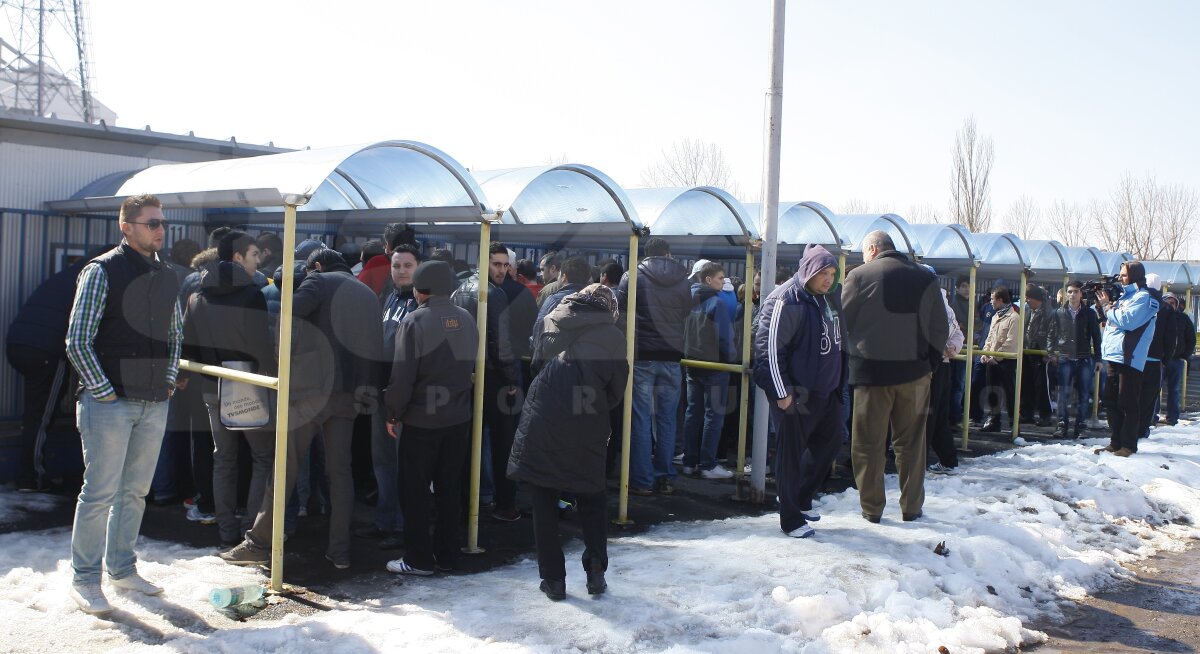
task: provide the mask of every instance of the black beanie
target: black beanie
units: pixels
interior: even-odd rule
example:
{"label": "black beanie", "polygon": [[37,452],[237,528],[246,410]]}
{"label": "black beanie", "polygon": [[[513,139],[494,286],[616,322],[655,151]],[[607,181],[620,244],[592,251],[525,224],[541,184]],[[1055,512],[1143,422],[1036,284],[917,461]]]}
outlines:
{"label": "black beanie", "polygon": [[413,275],[413,288],[417,291],[431,295],[445,296],[451,294],[457,286],[457,279],[450,265],[443,261],[431,260],[422,263],[417,267]]}

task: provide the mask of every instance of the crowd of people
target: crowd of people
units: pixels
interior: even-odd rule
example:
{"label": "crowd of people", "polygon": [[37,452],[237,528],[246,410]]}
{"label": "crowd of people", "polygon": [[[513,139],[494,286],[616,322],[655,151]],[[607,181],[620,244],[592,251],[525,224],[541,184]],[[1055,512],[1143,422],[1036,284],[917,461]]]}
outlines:
{"label": "crowd of people", "polygon": [[[1122,266],[1120,295],[1100,289],[1089,304],[1079,281],[1066,284],[1055,307],[1037,285],[1024,289],[1024,307],[1000,284],[976,307],[965,279],[948,293],[933,270],[898,252],[887,233],[871,232],[862,243],[863,263],[841,278],[835,257],[821,246],[808,246],[794,272],[775,270],[778,286],[762,299],[756,274],[750,293],[717,262],[703,259],[686,268],[661,237],[644,240],[635,306],[626,305],[628,276],[620,263],[552,253],[522,261],[502,243],[490,244],[487,270],[473,271],[447,249],[425,250],[407,225],[387,225],[382,238],[355,248],[357,260],[312,239],[297,245],[293,270],[283,270],[279,236],[218,228],[205,248],[180,240],[164,255],[166,220],[156,197],[131,196],[120,209],[121,243],[53,277],[34,294],[9,334],[8,359],[26,377],[25,445],[18,488],[35,491],[46,482],[39,451],[69,363],[79,378],[77,415],[85,466],[71,539],[72,599],[87,613],[111,612],[100,582],[153,595],[162,589],[137,574],[134,547],[146,502],[175,502],[189,475],[195,490],[185,502],[189,519],[214,526],[225,562],[268,566],[277,490],[286,497],[285,534],[311,509],[330,514],[326,558],[337,568],[349,568],[352,537],[377,539],[381,548],[404,550],[386,569],[397,574],[424,576],[456,569],[469,484],[470,427],[476,380],[482,383],[485,442],[480,498],[496,521],[519,522],[518,483],[530,499],[542,591],[553,601],[566,597],[566,568],[557,530],[560,514],[574,514],[585,536],[582,563],[589,594],[606,590],[608,482],[616,473],[624,393],[632,374],[629,494],[672,494],[678,474],[717,481],[734,476],[721,456],[737,385],[726,370],[686,366],[685,359],[742,365],[740,322],[751,320],[751,375],[768,402],[781,531],[798,539],[815,534],[813,500],[847,441],[864,520],[878,524],[885,514],[884,474],[890,448],[900,480],[900,514],[905,522],[922,518],[925,472],[951,473],[957,464],[951,425],[961,419],[964,392],[980,429],[998,431],[1002,406],[1013,421],[1016,357],[1025,356],[1021,420],[1059,421],[1059,435],[1079,437],[1087,424],[1093,374],[1101,370],[1111,442],[1103,451],[1129,457],[1157,418],[1160,385],[1167,384],[1166,423],[1178,421],[1182,364],[1195,348],[1195,332],[1178,297],[1162,293],[1138,261]],[[275,377],[283,274],[295,279],[287,452],[275,452],[275,396],[263,387],[179,371],[179,359]],[[374,506],[371,524],[352,525],[355,495],[368,487]],[[960,360],[970,311],[976,311],[976,361]],[[631,369],[626,359],[625,317],[632,313],[636,354]],[[475,370],[480,307],[487,328],[482,370]],[[286,483],[278,489],[271,471],[276,455],[286,456]],[[975,366],[971,387],[965,385],[965,365]],[[1021,329],[1027,354],[1016,351]]]}

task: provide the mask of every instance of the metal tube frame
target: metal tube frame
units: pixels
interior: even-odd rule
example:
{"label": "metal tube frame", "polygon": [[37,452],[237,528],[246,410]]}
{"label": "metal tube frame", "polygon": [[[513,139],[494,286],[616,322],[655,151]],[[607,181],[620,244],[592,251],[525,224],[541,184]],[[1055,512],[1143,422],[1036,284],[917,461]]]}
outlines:
{"label": "metal tube frame", "polygon": [[741,501],[745,499],[741,493],[742,484],[745,474],[747,435],[749,424],[749,395],[755,389],[750,376],[751,358],[751,342],[753,311],[754,250],[752,245],[747,247],[746,258],[746,281],[743,302],[741,391],[739,399],[739,412],[737,462],[734,472],[735,485],[733,499]]}
{"label": "metal tube frame", "polygon": [[[1186,411],[1187,401],[1187,387],[1188,371],[1191,359],[1194,353],[1188,353],[1184,360],[1182,375],[1181,389],[1180,408],[1181,412]],[[1185,293],[1185,307],[1191,307],[1191,288],[1188,288]]]}
{"label": "metal tube frame", "polygon": [[624,404],[622,414],[622,437],[618,516],[614,524],[623,525],[633,524],[628,516],[630,451],[634,376],[635,341],[637,297],[637,276],[639,234],[635,231],[630,235],[629,248],[629,259],[627,283],[626,317],[626,358],[629,371],[624,396]]}
{"label": "metal tube frame", "polygon": [[1014,384],[1013,413],[1010,417],[1012,424],[1012,438],[1014,442],[1020,435],[1020,418],[1022,381],[1024,366],[1025,321],[1028,309],[1026,298],[1026,289],[1028,277],[1028,270],[1022,270],[1018,292],[1019,304],[1021,312],[1018,317],[1019,329],[1017,336],[1017,364]]}
{"label": "metal tube frame", "polygon": [[487,299],[490,281],[490,256],[488,251],[491,243],[491,223],[486,218],[481,221],[478,262],[478,291],[476,317],[478,340],[475,361],[470,462],[470,485],[467,530],[467,545],[461,550],[467,554],[479,554],[485,551],[478,546],[479,526],[479,501],[480,497],[484,393],[487,338]]}
{"label": "metal tube frame", "polygon": [[272,501],[272,528],[270,593],[277,594],[283,592],[284,523],[287,498],[286,488],[290,391],[290,375],[292,344],[292,310],[294,287],[294,261],[297,208],[295,204],[285,204],[282,266],[281,306],[279,322],[278,380],[285,380],[277,384],[276,435]]}
{"label": "metal tube frame", "polygon": [[973,261],[969,271],[969,304],[967,314],[967,331],[965,343],[965,359],[964,388],[962,418],[962,450],[969,453],[969,425],[970,417],[969,413],[972,396],[972,384],[973,362],[975,354],[974,341],[977,266]]}

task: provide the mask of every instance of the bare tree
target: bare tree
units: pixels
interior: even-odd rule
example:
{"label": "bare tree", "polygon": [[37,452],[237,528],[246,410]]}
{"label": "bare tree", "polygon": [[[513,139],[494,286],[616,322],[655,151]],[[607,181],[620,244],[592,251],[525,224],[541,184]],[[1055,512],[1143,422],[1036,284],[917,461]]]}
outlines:
{"label": "bare tree", "polygon": [[992,214],[990,194],[990,174],[994,160],[993,140],[989,137],[982,138],[978,135],[974,118],[968,117],[956,136],[952,160],[951,193],[950,210],[954,221],[964,226],[971,232],[986,232],[990,226]]}
{"label": "bare tree", "polygon": [[885,214],[891,212],[890,203],[874,202],[859,198],[852,198],[840,205],[838,213],[846,215],[865,214]]}
{"label": "bare tree", "polygon": [[673,143],[669,149],[663,151],[663,160],[648,167],[642,173],[642,184],[649,187],[686,187],[707,185],[720,188],[735,196],[739,195],[737,185],[732,176],[729,165],[720,147],[715,144],[702,141],[698,139],[687,139]]}
{"label": "bare tree", "polygon": [[1088,222],[1094,237],[1101,249],[1114,252],[1123,251],[1125,248],[1123,244],[1125,237],[1119,224],[1119,219],[1113,219],[1113,210],[1111,201],[1107,203],[1099,200],[1091,200],[1088,207]]}
{"label": "bare tree", "polygon": [[1040,210],[1034,200],[1028,196],[1021,196],[1011,205],[1005,216],[1005,228],[1023,240],[1033,239],[1041,221]]}
{"label": "bare tree", "polygon": [[1087,224],[1084,218],[1084,208],[1078,203],[1072,203],[1062,199],[1056,199],[1046,213],[1046,221],[1051,238],[1055,239],[1069,247],[1076,247],[1084,245],[1087,228]]}
{"label": "bare tree", "polygon": [[549,155],[545,158],[544,165],[553,166],[557,166],[570,163],[570,160],[565,152],[557,155]]}
{"label": "bare tree", "polygon": [[923,204],[910,206],[908,213],[905,217],[910,223],[919,224],[943,224],[945,221],[945,217],[941,212],[936,209],[932,203],[927,203]]}
{"label": "bare tree", "polygon": [[1193,238],[1198,212],[1200,212],[1200,199],[1194,189],[1178,185],[1172,185],[1163,189],[1162,212],[1159,233],[1161,246],[1160,251],[1164,259],[1177,260],[1191,255],[1188,245]]}

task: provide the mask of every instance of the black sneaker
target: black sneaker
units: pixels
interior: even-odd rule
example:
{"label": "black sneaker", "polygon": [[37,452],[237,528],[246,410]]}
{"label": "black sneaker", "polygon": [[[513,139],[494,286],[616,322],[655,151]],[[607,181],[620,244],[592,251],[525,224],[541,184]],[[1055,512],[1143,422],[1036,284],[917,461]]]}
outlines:
{"label": "black sneaker", "polygon": [[593,559],[590,566],[586,571],[587,580],[586,585],[587,591],[589,595],[595,595],[604,593],[608,587],[604,575],[604,567],[599,561]]}
{"label": "black sneaker", "polygon": [[659,494],[664,495],[672,495],[674,491],[673,486],[669,480],[663,477],[656,485],[656,489]]}
{"label": "black sneaker", "polygon": [[544,579],[540,585],[540,589],[551,601],[560,601],[566,599],[565,580],[558,580]]}

